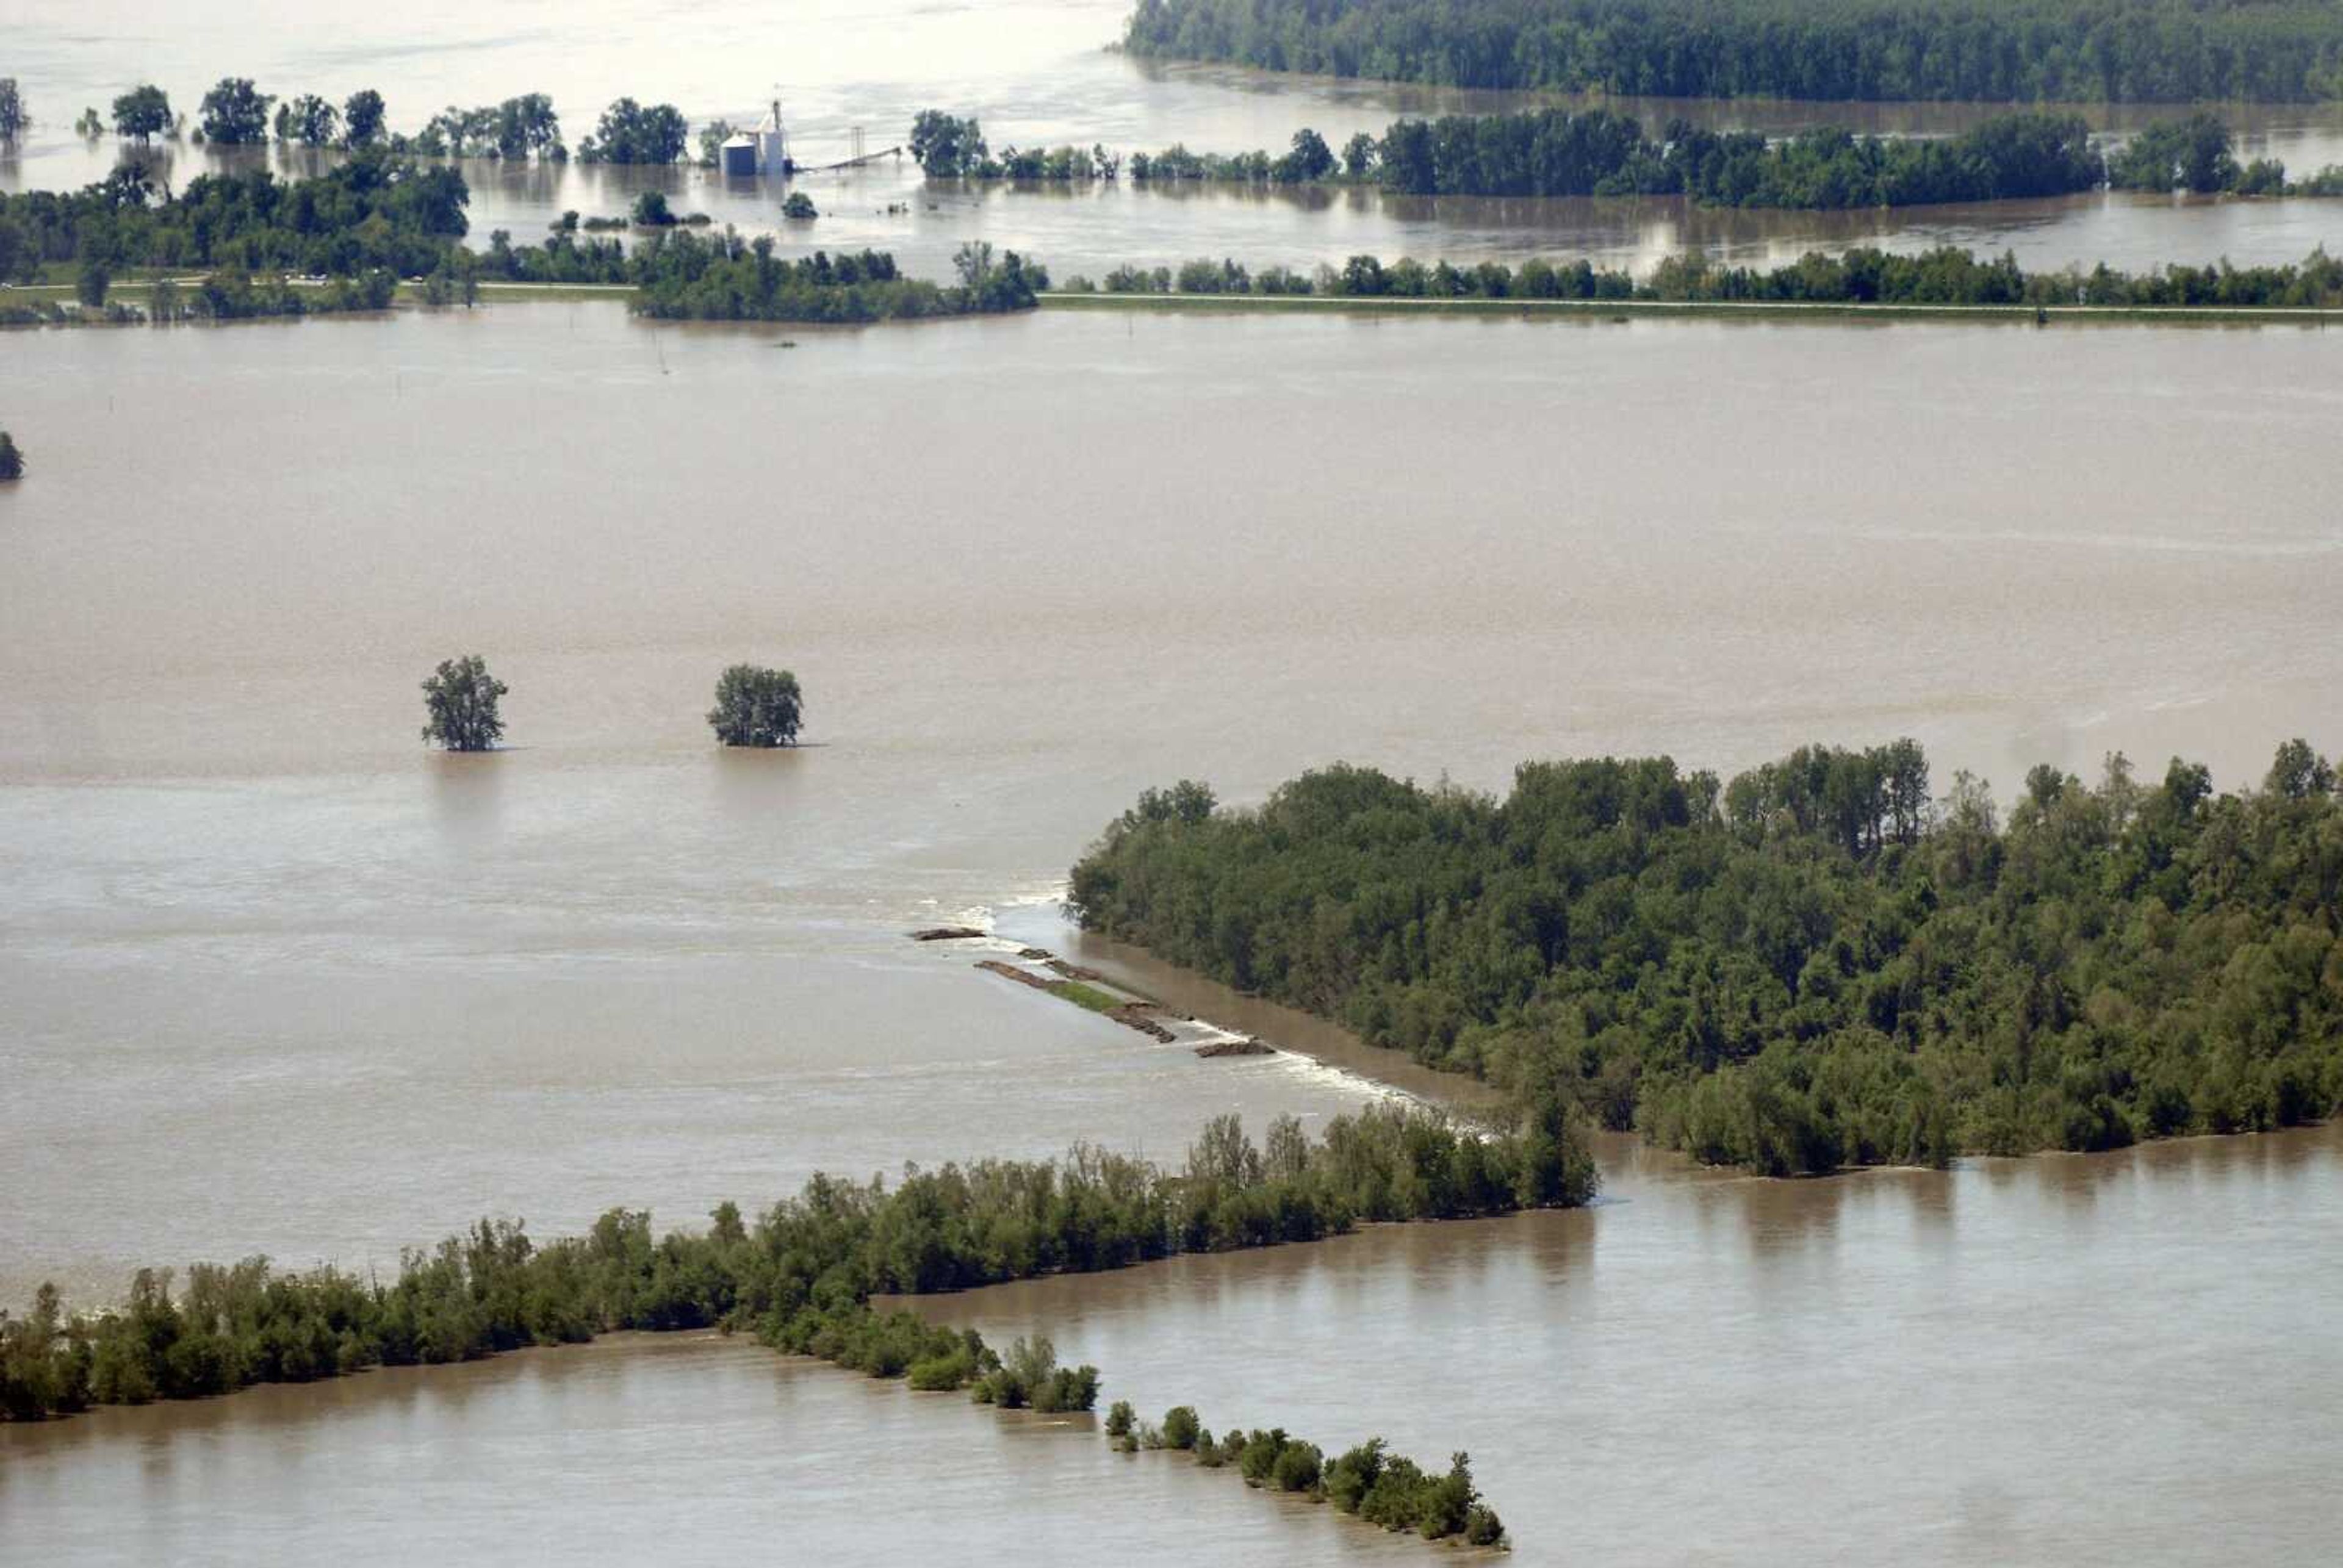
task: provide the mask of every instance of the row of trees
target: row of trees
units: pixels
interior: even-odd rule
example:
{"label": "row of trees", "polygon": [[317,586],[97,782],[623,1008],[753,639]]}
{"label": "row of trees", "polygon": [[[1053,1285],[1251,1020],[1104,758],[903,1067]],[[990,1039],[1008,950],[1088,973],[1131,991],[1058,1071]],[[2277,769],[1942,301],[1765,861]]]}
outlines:
{"label": "row of trees", "polygon": [[1428,265],[1408,257],[1391,264],[1363,254],[1306,274],[1278,265],[1254,271],[1233,259],[1194,258],[1175,268],[1121,266],[1096,281],[1080,274],[1066,279],[1065,292],[1479,299],[2134,308],[2343,308],[2343,261],[2319,249],[2298,264],[2240,268],[2227,262],[2129,274],[2105,266],[2028,273],[2008,253],[1996,259],[1946,246],[1913,256],[1858,246],[1834,256],[1818,252],[1774,268],[1726,266],[1697,253],[1667,257],[1645,278],[1582,260],[1555,264],[1536,257],[1515,268],[1494,261],[1460,267],[1443,260]]}
{"label": "row of trees", "polygon": [[2343,97],[2343,12],[2319,0],[1478,0],[1470,6],[1424,0],[1140,0],[1127,25],[1125,46],[1136,55],[1231,62],[1272,70],[1478,87],[1701,97],[2067,102],[2317,101]]}
{"label": "row of trees", "polygon": [[[449,106],[430,117],[413,136],[389,129],[382,94],[370,88],[352,94],[339,105],[313,93],[283,99],[259,91],[251,78],[225,77],[202,97],[194,141],[222,146],[256,145],[269,141],[354,151],[377,147],[404,156],[566,162],[571,157],[552,98],[534,92],[480,106]],[[673,104],[643,105],[623,96],[606,108],[577,153],[583,162],[669,165],[684,157],[691,137],[689,122]],[[186,134],[186,116],[176,112],[164,87],[143,83],[112,100],[110,123],[116,135],[142,145]],[[32,123],[13,78],[0,81],[0,141],[13,141]],[[100,136],[110,121],[90,107],[75,124],[85,136]],[[730,131],[721,121],[710,129]]]}
{"label": "row of trees", "polygon": [[100,320],[110,325],[168,324],[378,311],[390,307],[399,281],[388,269],[376,268],[308,286],[295,286],[281,276],[257,276],[234,266],[221,268],[186,286],[164,278],[149,286],[146,303],[140,307],[108,298],[112,275],[101,265],[84,266],[75,285],[81,310],[69,311],[56,301],[0,302],[0,327],[79,326]]}
{"label": "row of trees", "polygon": [[[772,748],[794,744],[803,719],[803,696],[793,672],[741,664],[728,668],[718,679],[715,705],[706,717],[720,743],[729,747]],[[510,687],[491,674],[480,655],[469,655],[442,661],[422,686],[427,714],[421,739],[456,752],[482,752],[494,749],[505,731],[499,705]]]}
{"label": "row of trees", "polygon": [[719,1327],[920,1388],[970,1388],[973,1398],[1011,1407],[1089,1409],[1098,1390],[1093,1368],[1060,1368],[1046,1341],[1025,1342],[1001,1356],[973,1336],[870,1309],[872,1295],[951,1290],[1059,1272],[1111,1269],[1182,1253],[1314,1240],[1364,1221],[1456,1218],[1586,1202],[1595,1184],[1584,1138],[1560,1109],[1495,1134],[1456,1126],[1433,1111],[1386,1104],[1331,1121],[1317,1142],[1283,1117],[1257,1147],[1232,1117],[1209,1125],[1178,1172],[1081,1144],[1058,1161],[980,1161],[860,1183],[820,1175],[749,1225],[731,1202],[716,1209],[707,1231],[654,1236],[648,1212],[612,1210],[585,1235],[537,1244],[517,1222],[486,1221],[427,1251],[408,1251],[389,1283],[327,1268],[284,1274],[261,1259],[191,1267],[178,1290],[169,1271],[140,1270],[118,1309],[68,1317],[54,1288],[44,1284],[26,1316],[0,1315],[0,1413],[26,1420],[101,1405],[205,1396],[261,1382],[311,1381],[378,1365],[452,1362],[528,1345],[579,1342],[607,1331]]}
{"label": "row of trees", "polygon": [[1537,1097],[1564,1093],[1604,1121],[1706,1159],[1780,1173],[1876,1162],[1941,1163],[1956,1152],[2105,1149],[2150,1136],[2265,1129],[2319,1118],[2343,1105],[2343,808],[2333,767],[2300,739],[2284,745],[2258,789],[2217,796],[2205,768],[2176,759],[2155,783],[2114,755],[2096,788],[2045,766],[2005,820],[1983,782],[1965,775],[1932,800],[1926,759],[1910,741],[1858,751],[1813,746],[1727,783],[1663,759],[1523,764],[1506,799],[1416,786],[1348,766],[1302,776],[1252,811],[1212,809],[1207,790],[1144,796],[1073,869],[1070,904],[1083,923],[1231,983],[1341,1020],[1373,1040]]}
{"label": "row of trees", "polygon": [[[1250,184],[1373,183],[1394,194],[1528,196],[1684,195],[1705,206],[1829,210],[2057,196],[2099,188],[2226,190],[2252,195],[2343,195],[2343,166],[2291,183],[2281,162],[2262,160],[2242,171],[2231,156],[2228,127],[2209,114],[2152,125],[2110,152],[2079,116],[2024,112],[1998,116],[1950,138],[1881,137],[1825,126],[1773,142],[1760,132],[1713,132],[1676,118],[1654,141],[1634,118],[1606,110],[1547,110],[1393,121],[1381,138],[1357,133],[1338,154],[1314,129],[1297,131],[1286,153],[1198,154],[1182,145],[1130,156],[1130,176],[1137,181],[1206,180]],[[976,126],[930,109],[914,126],[912,147],[930,176],[1071,181],[1116,177],[1120,160],[1071,147],[991,157]]]}
{"label": "row of trees", "polygon": [[1383,1438],[1372,1438],[1327,1462],[1320,1447],[1277,1429],[1245,1431],[1234,1428],[1217,1441],[1192,1406],[1173,1406],[1160,1426],[1139,1422],[1128,1402],[1116,1402],[1104,1424],[1105,1435],[1119,1452],[1163,1451],[1191,1453],[1204,1469],[1233,1468],[1250,1487],[1332,1503],[1337,1509],[1391,1531],[1413,1533],[1429,1541],[1457,1540],[1480,1548],[1503,1548],[1509,1544],[1502,1520],[1482,1499],[1472,1477],[1468,1454],[1455,1453],[1445,1474],[1427,1472],[1410,1459],[1391,1453]]}

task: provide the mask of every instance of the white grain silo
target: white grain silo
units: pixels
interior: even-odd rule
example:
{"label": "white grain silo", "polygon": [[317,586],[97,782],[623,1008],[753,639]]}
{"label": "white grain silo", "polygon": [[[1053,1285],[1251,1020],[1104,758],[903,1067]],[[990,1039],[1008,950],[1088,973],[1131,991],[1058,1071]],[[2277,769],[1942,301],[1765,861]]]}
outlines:
{"label": "white grain silo", "polygon": [[772,102],[769,115],[754,134],[756,147],[756,172],[761,175],[782,176],[789,173],[791,166],[788,152],[786,133],[783,123],[779,100],[777,96]]}

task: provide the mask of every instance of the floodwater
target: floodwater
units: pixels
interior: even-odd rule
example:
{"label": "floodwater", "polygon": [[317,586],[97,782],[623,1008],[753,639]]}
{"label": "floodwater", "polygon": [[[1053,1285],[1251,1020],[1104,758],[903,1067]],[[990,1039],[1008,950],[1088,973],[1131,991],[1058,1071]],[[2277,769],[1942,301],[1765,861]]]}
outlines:
{"label": "floodwater", "polygon": [[[1566,100],[1297,77],[1131,60],[1104,47],[1120,36],[1125,0],[926,5],[901,0],[824,0],[784,5],[721,0],[682,14],[639,0],[588,0],[550,13],[425,0],[414,6],[357,9],[277,0],[197,15],[154,0],[112,6],[100,40],[76,0],[18,0],[6,57],[39,124],[15,156],[0,156],[0,189],[71,188],[100,177],[121,153],[116,140],[83,143],[72,121],[138,81],[158,81],[191,116],[206,85],[223,75],[251,75],[277,95],[383,90],[394,126],[413,131],[445,104],[478,105],[535,90],[552,95],[573,147],[614,97],[675,102],[694,123],[753,124],[779,91],[800,162],[822,165],[902,142],[914,115],[929,106],[979,116],[993,146],[1098,143],[1122,154],[1182,143],[1202,151],[1279,150],[1305,125],[1339,144],[1403,115],[1495,111]],[[958,245],[976,237],[1041,256],[1060,278],[1205,256],[1306,269],[1361,253],[1470,261],[1583,256],[1643,272],[1668,255],[1695,248],[1735,264],[1778,266],[1809,251],[1869,244],[1906,252],[1944,244],[2015,254],[2026,267],[2287,262],[2343,243],[2343,200],[2243,201],[2100,193],[2044,201],[1830,214],[1712,211],[1674,199],[1536,200],[1387,197],[1373,191],[1186,189],[1119,184],[1030,189],[926,184],[907,159],[799,179],[825,216],[814,226],[779,223],[779,181],[723,179],[703,171],[467,165],[475,241],[499,228],[530,242],[564,211],[619,216],[646,187],[747,232],[775,232],[786,250],[888,248],[915,275],[943,275]],[[1896,135],[1951,135],[1992,110],[1973,106],[1699,101],[1613,99],[1656,135],[1671,117],[1781,135],[1826,123]],[[2223,106],[2244,156],[2276,156],[2298,174],[2343,161],[2343,105]],[[2115,136],[2182,111],[2160,106],[2088,106],[2080,112]],[[190,146],[161,146],[159,173],[174,186],[226,161]],[[288,174],[308,166],[299,155],[257,154]]]}
{"label": "floodwater", "polygon": [[[2343,1368],[2328,1307],[2342,1282],[2329,1239],[2343,1221],[2343,1127],[2278,1135],[1790,1183],[1733,1177],[1610,1145],[1607,1201],[1590,1211],[1371,1230],[1330,1241],[917,1300],[930,1317],[1003,1338],[1042,1331],[1150,1416],[1186,1402],[1213,1427],[1278,1424],[1334,1448],[1376,1434],[1425,1462],[1466,1449],[1523,1563],[2320,1563],[2343,1518],[2331,1484],[2334,1390]],[[771,1355],[744,1341],[634,1336],[451,1369],[409,1370],[0,1431],[0,1528],[25,1561],[640,1562],[779,1555],[782,1561],[1015,1563],[1120,1555],[1313,1563],[1423,1561],[1423,1549],[1162,1453],[1114,1456],[1090,1421],[1005,1414]]]}
{"label": "floodwater", "polygon": [[1099,1435],[1095,1417],[1045,1418],[974,1408],[962,1395],[920,1395],[714,1335],[631,1336],[450,1368],[391,1370],[323,1384],[261,1389],[205,1403],[113,1411],[42,1428],[0,1426],[0,1526],[12,1561],[220,1563],[620,1563],[740,1561],[815,1563],[1071,1562],[1109,1546],[1166,1555],[1200,1549],[1226,1563],[1272,1551],[1297,1563],[1422,1563],[1423,1545],[1383,1538],[1321,1510],[1252,1495],[1233,1475],[1118,1458]]}
{"label": "floodwater", "polygon": [[1614,1148],[1598,1208],[1448,1225],[1380,1227],[1314,1247],[1179,1260],[1159,1267],[920,1300],[927,1315],[991,1333],[1051,1332],[1061,1352],[1113,1369],[1112,1392],[1150,1415],[1189,1402],[1212,1428],[1275,1425],[1342,1447],[1373,1433],[1423,1460],[1464,1449],[1527,1562],[2012,1563],[2315,1563],[2328,1560],[2343,1510],[2328,1483],[2337,1442],[2332,1394],[2343,1372],[2328,1306],[2343,1279],[2327,1240],[2343,1221],[2343,1128],[2279,1137],[2174,1144],[2106,1157],[1976,1161],[1948,1174],[1899,1170],[1803,1183],[1690,1172],[1677,1161]]}
{"label": "floodwater", "polygon": [[[8,1000],[0,1183],[0,1300],[55,1274],[84,1296],[116,1290],[136,1264],[246,1252],[380,1266],[485,1212],[566,1231],[621,1202],[688,1223],[727,1197],[759,1205],[820,1168],[857,1174],[967,1154],[1050,1154],[1083,1137],[1173,1159],[1211,1113],[1331,1114],[1374,1092],[1367,1078],[1285,1059],[1202,1062],[903,939],[910,926],[1047,899],[1082,846],[1145,785],[1200,774],[1237,800],[1336,758],[1497,789],[1523,758],[1656,750],[1732,769],[1815,739],[1862,743],[1906,732],[2011,793],[2030,764],[2198,757],[2228,786],[2256,779],[2278,739],[2329,734],[2343,646],[2319,634],[2343,586],[2343,534],[2323,457],[2343,407],[2343,361],[2319,331],[1041,316],[863,332],[650,327],[599,302],[211,329],[15,333],[0,348],[28,401],[5,410],[34,474],[0,498],[0,988]],[[717,671],[740,658],[793,667],[809,690],[808,746],[777,755],[724,753],[701,721]],[[508,752],[448,759],[419,746],[417,683],[439,658],[476,650],[509,683]]]}
{"label": "floodwater", "polygon": [[[1201,1061],[901,935],[974,911],[1016,940],[1073,946],[1047,907],[1068,861],[1144,785],[1202,774],[1237,801],[1337,757],[1497,789],[1521,758],[1655,750],[1731,769],[1800,744],[1911,735],[2010,794],[2027,764],[2200,757],[2234,787],[2295,732],[2330,749],[2343,538],[2329,481],[2343,362],[2318,329],[1041,316],[861,332],[651,327],[598,303],[223,327],[7,335],[0,411],[34,466],[0,513],[0,1301],[53,1277],[85,1302],[119,1291],[132,1266],[246,1254],[377,1268],[485,1212],[564,1232],[618,1202],[688,1224],[723,1197],[763,1203],[809,1174],[1103,1142],[1173,1161],[1210,1114],[1330,1116],[1377,1094],[1375,1060],[1262,1020],[1301,1055]],[[2314,1560],[2338,1523],[2330,1469],[2337,1135],[2332,1133],[1792,1185],[1723,1179],[1614,1151],[1610,1205],[937,1303],[1002,1333],[1043,1324],[1143,1407],[1473,1455],[1531,1562],[1889,1555],[1926,1562]],[[700,1557],[724,1543],[832,1561],[1069,1555],[1079,1543],[1332,1561],[1404,1546],[1102,1443],[718,1344],[628,1344],[0,1432],[0,1533],[13,1556]],[[718,670],[739,658],[792,666],[809,693],[809,746],[773,756],[720,753],[699,718]],[[508,751],[453,759],[420,749],[416,683],[438,658],[478,649],[511,685]]]}

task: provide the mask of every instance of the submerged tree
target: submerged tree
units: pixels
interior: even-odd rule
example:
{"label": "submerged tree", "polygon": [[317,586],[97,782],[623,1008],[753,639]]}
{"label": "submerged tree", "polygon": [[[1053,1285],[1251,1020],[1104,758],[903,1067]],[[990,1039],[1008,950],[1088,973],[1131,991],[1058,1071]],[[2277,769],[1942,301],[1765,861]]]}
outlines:
{"label": "submerged tree", "polygon": [[422,738],[458,753],[491,750],[505,730],[498,710],[498,699],[508,691],[508,686],[489,674],[481,656],[472,655],[441,662],[433,677],[421,683],[429,719],[422,729]]}
{"label": "submerged tree", "polygon": [[729,668],[720,677],[716,690],[716,705],[707,716],[720,742],[726,746],[771,748],[794,743],[802,718],[802,696],[794,673],[742,664]]}
{"label": "submerged tree", "polygon": [[116,134],[146,144],[157,135],[169,132],[174,117],[166,92],[157,85],[143,85],[114,99],[112,109],[113,122]]}
{"label": "submerged tree", "polygon": [[0,482],[12,481],[22,477],[25,466],[21,452],[7,431],[0,429]]}
{"label": "submerged tree", "polygon": [[346,100],[342,112],[346,145],[353,148],[369,146],[381,138],[385,129],[385,105],[380,92],[371,89],[364,89],[352,95]]}
{"label": "submerged tree", "polygon": [[713,168],[719,166],[721,151],[724,143],[739,133],[737,128],[727,119],[718,118],[702,127],[697,136],[699,166]]}
{"label": "submerged tree", "polygon": [[0,143],[14,143],[31,124],[31,119],[25,109],[16,79],[13,77],[0,78]]}
{"label": "submerged tree", "polygon": [[332,104],[316,94],[304,94],[278,111],[284,123],[279,139],[294,140],[311,148],[331,146],[338,136],[340,114]]}
{"label": "submerged tree", "polygon": [[978,120],[972,116],[964,120],[934,108],[920,111],[910,134],[910,149],[923,173],[932,176],[948,177],[974,174],[984,162],[989,151]]}
{"label": "submerged tree", "polygon": [[586,162],[661,165],[672,164],[683,156],[689,146],[689,122],[673,105],[664,104],[646,106],[628,96],[615,101],[601,116],[595,133],[580,147]]}
{"label": "submerged tree", "polygon": [[259,93],[250,78],[224,77],[206,95],[201,103],[201,133],[207,143],[227,145],[265,143],[268,137],[270,106],[275,102],[273,95]]}

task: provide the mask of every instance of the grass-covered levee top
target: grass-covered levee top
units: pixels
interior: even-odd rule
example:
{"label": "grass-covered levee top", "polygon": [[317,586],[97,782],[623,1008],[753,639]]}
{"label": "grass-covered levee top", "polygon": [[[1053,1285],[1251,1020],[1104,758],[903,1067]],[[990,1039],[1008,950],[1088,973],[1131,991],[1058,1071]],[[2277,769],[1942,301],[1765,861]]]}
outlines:
{"label": "grass-covered levee top", "polygon": [[1242,989],[1321,1014],[1433,1065],[1486,1076],[1537,1104],[1564,1096],[1609,1125],[1715,1161],[1780,1174],[1880,1162],[1943,1163],[1956,1153],[2108,1149],[2152,1136],[2262,1130],[2325,1117],[2343,1102],[2343,809],[2333,769],[2302,740],[2288,741],[2257,789],[2216,795],[2207,769],[2176,759],[2154,783],[2116,755],[2097,787],[2043,766],[2004,820],[1986,784],[1963,774],[1938,800],[1920,746],[1905,740],[1860,751],[1813,746],[1725,782],[1664,758],[1525,763],[1503,799],[1340,765],[1284,784],[1256,810],[1221,809],[1202,784],[1147,792],[1073,869],[1070,902],[1082,924]]}
{"label": "grass-covered levee top", "polygon": [[263,1259],[192,1266],[178,1291],[169,1271],[140,1270],[120,1306],[69,1316],[46,1285],[24,1318],[0,1312],[0,1416],[31,1420],[98,1405],[200,1397],[264,1382],[311,1381],[382,1365],[452,1362],[520,1347],[580,1342],[606,1331],[720,1328],[924,1389],[968,1388],[978,1400],[1010,1406],[1089,1410],[1097,1396],[1096,1370],[1058,1368],[1045,1342],[994,1352],[975,1336],[870,1307],[872,1296],[949,1291],[1056,1273],[1109,1270],[1180,1254],[1319,1240],[1366,1222],[1475,1217],[1588,1202],[1597,1182],[1587,1144],[1567,1106],[1551,1100],[1507,1129],[1460,1125],[1438,1112],[1393,1102],[1332,1120],[1315,1141],[1290,1117],[1273,1121],[1257,1146],[1232,1115],[1208,1124],[1178,1172],[1081,1144],[1056,1161],[983,1161],[860,1183],[820,1175],[749,1225],[730,1202],[717,1209],[709,1230],[655,1237],[648,1212],[611,1211],[585,1235],[538,1244],[515,1222],[489,1222],[406,1257],[391,1283],[328,1268],[283,1274]]}

